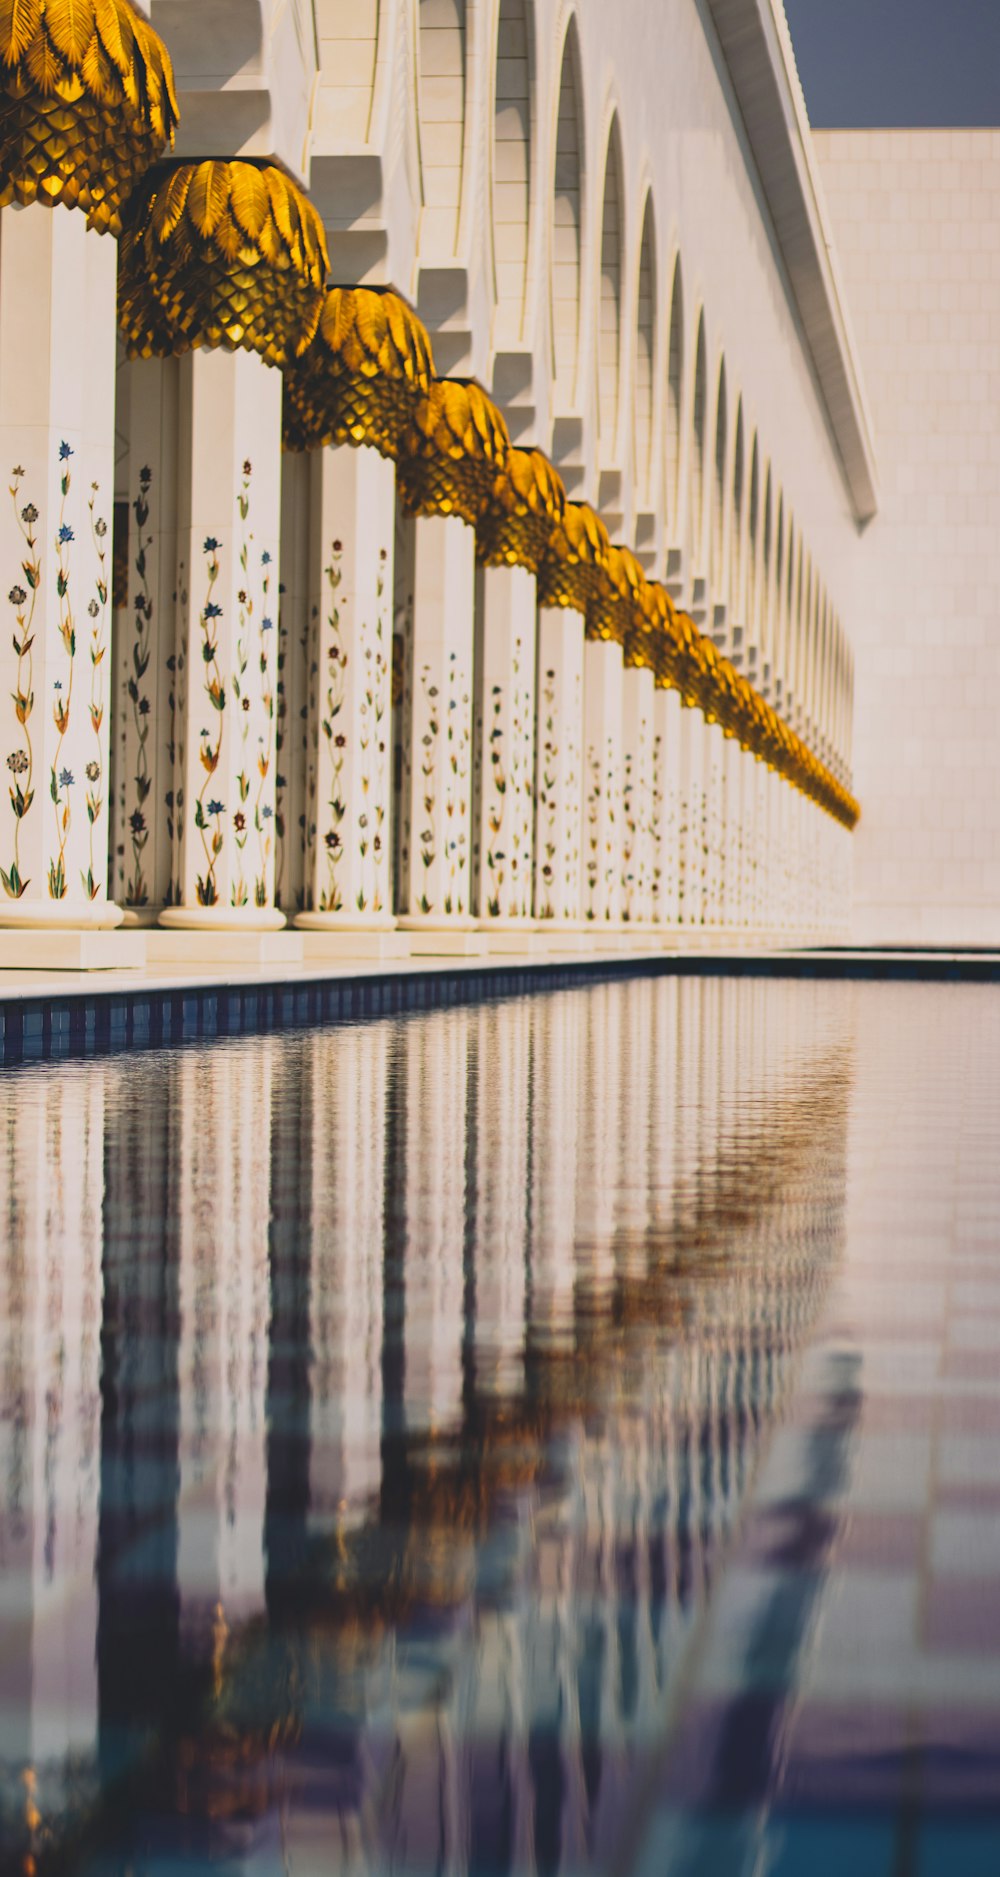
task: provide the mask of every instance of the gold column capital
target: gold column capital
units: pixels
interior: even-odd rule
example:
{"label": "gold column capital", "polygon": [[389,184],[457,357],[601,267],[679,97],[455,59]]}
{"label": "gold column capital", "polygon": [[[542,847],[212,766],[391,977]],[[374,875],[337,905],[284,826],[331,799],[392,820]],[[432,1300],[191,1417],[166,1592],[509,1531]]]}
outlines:
{"label": "gold column capital", "polygon": [[326,293],[312,345],[286,370],[284,425],[286,447],[298,450],[331,445],[368,445],[389,458],[397,458],[405,435],[413,428],[419,403],[427,397],[435,375],[431,342],[425,327],[405,300],[391,289],[334,287]]}
{"label": "gold column capital", "polygon": [[131,357],[176,356],[199,346],[256,351],[270,365],[282,367],[307,349],[317,329],[329,264],[323,226],[313,206],[292,179],[277,166],[236,159],[161,165],[144,179],[128,207],[123,233],[119,279],[119,318]]}
{"label": "gold column capital", "polygon": [[605,525],[588,503],[567,502],[561,521],[554,531],[547,552],[538,568],[538,597],[541,604],[552,607],[574,609],[587,616],[607,588],[610,544]]}
{"label": "gold column capital", "polygon": [[536,575],[558,528],[563,524],[567,501],[561,477],[541,450],[512,447],[477,531],[477,556],[484,565],[521,566]]}
{"label": "gold column capital", "polygon": [[399,485],[405,508],[411,515],[457,516],[475,529],[496,495],[498,482],[507,472],[511,446],[506,424],[498,407],[474,380],[436,379],[418,402],[411,431],[407,435],[398,466]]}
{"label": "gold column capital", "polygon": [[0,206],[37,202],[81,208],[92,228],[119,235],[122,208],[137,182],[173,140],[179,116],[172,67],[166,47],[146,19],[125,0],[7,0],[0,8]]}

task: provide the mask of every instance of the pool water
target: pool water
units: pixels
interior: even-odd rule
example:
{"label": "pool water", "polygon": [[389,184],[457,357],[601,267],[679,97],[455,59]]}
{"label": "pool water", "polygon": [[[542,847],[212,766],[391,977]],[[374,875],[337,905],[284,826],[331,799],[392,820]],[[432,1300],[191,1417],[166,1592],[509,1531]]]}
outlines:
{"label": "pool water", "polygon": [[0,1095],[0,1862],[19,1873],[253,1872],[393,1877],[662,1877],[971,1877],[1000,1870],[1000,998],[992,988],[647,978],[349,1027],[5,1074]]}

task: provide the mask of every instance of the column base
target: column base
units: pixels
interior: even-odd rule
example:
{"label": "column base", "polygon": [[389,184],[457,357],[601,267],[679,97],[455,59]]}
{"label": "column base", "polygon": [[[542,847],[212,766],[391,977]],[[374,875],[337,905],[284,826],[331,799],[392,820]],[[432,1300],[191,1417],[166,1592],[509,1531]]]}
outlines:
{"label": "column base", "polygon": [[542,922],[529,918],[499,918],[495,919],[483,919],[478,922],[478,931],[485,935],[487,951],[492,954],[548,955],[550,947],[545,927],[549,922]]}
{"label": "column base", "polygon": [[596,920],[584,921],[584,931],[590,941],[583,949],[601,952],[630,949],[632,944],[631,935],[632,929],[629,924],[620,920]]}
{"label": "column base", "polygon": [[285,914],[276,907],[251,905],[239,907],[178,905],[161,909],[158,914],[158,925],[169,930],[244,933],[271,933],[283,930],[286,924]]}
{"label": "column base", "polygon": [[124,906],[122,924],[126,929],[135,930],[146,930],[156,927],[163,907],[158,905],[138,907]]}
{"label": "column base", "polygon": [[7,930],[22,932],[67,932],[76,933],[114,930],[122,925],[124,915],[122,908],[112,901],[101,900],[82,904],[76,901],[27,902],[23,900],[6,900],[0,906],[0,932]]}
{"label": "column base", "polygon": [[50,929],[0,930],[0,970],[75,971],[142,969],[148,960],[144,934],[116,929]]}
{"label": "column base", "polygon": [[623,949],[646,952],[660,949],[656,926],[649,920],[622,921],[621,934]]}
{"label": "column base", "polygon": [[464,916],[438,921],[422,915],[404,915],[398,919],[398,929],[408,937],[411,956],[461,956],[477,957],[486,955],[487,947],[485,934],[478,928],[475,921]]}
{"label": "column base", "polygon": [[206,965],[247,967],[276,966],[286,968],[299,967],[303,961],[303,942],[301,934],[281,930],[261,931],[257,930],[239,931],[224,927],[189,929],[159,927],[144,934],[148,960],[151,965],[190,968]]}
{"label": "column base", "polygon": [[544,940],[545,948],[549,954],[581,953],[591,949],[591,926],[589,922],[557,918],[538,921],[538,929]]}
{"label": "column base", "polygon": [[304,959],[307,964],[348,960],[393,961],[410,957],[411,947],[409,935],[397,930],[395,921],[388,917],[366,923],[342,920],[335,916],[319,913],[301,913],[295,919],[296,933],[301,936]]}

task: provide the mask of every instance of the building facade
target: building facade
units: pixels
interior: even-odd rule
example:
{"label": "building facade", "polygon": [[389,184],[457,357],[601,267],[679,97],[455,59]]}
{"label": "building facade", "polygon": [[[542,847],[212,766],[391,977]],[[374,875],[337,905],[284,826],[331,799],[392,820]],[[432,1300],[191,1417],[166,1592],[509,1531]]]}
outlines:
{"label": "building facade", "polygon": [[148,20],[118,0],[77,26],[29,9],[7,41],[0,219],[0,432],[10,465],[1,535],[12,617],[2,650],[9,804],[0,849],[0,941],[6,962],[298,958],[833,938],[849,926],[852,838],[853,619],[863,590],[861,531],[878,506],[872,436],[779,0],[680,0],[613,13],[544,0],[317,0],[314,9],[227,0],[205,21],[191,0],[155,0]]}

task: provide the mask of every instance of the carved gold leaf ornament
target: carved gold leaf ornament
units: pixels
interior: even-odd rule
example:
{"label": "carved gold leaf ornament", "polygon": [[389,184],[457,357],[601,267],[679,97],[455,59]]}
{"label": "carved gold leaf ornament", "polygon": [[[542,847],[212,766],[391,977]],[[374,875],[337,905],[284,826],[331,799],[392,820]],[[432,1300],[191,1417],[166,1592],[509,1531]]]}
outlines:
{"label": "carved gold leaf ornament", "polygon": [[436,379],[419,402],[397,473],[405,509],[412,514],[454,515],[476,528],[493,499],[500,477],[506,473],[511,446],[506,424],[497,406],[474,380]]}
{"label": "carved gold leaf ornament", "polygon": [[318,326],[329,263],[323,226],[313,206],[290,177],[274,165],[237,160],[161,165],[146,177],[129,204],[123,231],[119,275],[119,319],[131,356],[177,356],[198,346],[250,349],[278,368],[299,356],[310,344]]}
{"label": "carved gold leaf ornament", "polygon": [[[648,609],[646,577],[641,565],[628,547],[610,543],[607,558],[607,581],[588,611],[587,625],[590,636],[616,640],[623,645],[627,662],[632,662],[629,651],[638,652],[645,634]],[[645,657],[640,655],[635,662],[646,663]]]}
{"label": "carved gold leaf ornament", "polygon": [[325,295],[315,338],[309,348],[285,370],[284,437],[286,447],[298,450],[326,445],[369,445],[391,459],[398,457],[403,438],[413,426],[419,402],[427,396],[435,376],[431,342],[424,326],[403,299],[390,289],[335,287]]}
{"label": "carved gold leaf ornament", "polygon": [[604,591],[608,580],[608,559],[610,544],[605,525],[588,503],[567,502],[562,516],[552,535],[548,550],[538,567],[538,599],[542,605],[576,610],[585,616]]}
{"label": "carved gold leaf ornament", "polygon": [[148,22],[124,0],[0,0],[0,206],[36,202],[80,208],[98,231],[120,234],[122,208],[137,182],[173,140],[179,114],[168,50]]}
{"label": "carved gold leaf ornament", "polygon": [[536,574],[557,530],[563,523],[567,501],[561,477],[540,449],[526,450],[512,447],[477,530],[477,556],[483,564],[521,566]]}

